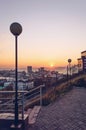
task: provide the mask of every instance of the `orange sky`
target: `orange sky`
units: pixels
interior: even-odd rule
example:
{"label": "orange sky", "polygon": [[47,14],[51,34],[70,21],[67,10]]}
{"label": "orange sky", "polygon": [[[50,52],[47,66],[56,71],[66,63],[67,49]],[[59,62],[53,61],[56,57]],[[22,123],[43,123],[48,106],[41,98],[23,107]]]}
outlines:
{"label": "orange sky", "polygon": [[[28,60],[20,60],[19,58],[18,63],[19,68],[26,68],[29,64],[29,66],[38,67],[51,67],[49,68],[54,67],[52,68],[62,66],[67,66],[68,63],[67,60],[62,62],[62,59],[61,62],[59,58],[58,61],[51,60],[47,61],[49,60],[45,60],[41,59],[43,60],[38,59],[37,61],[37,58],[35,62],[35,60],[30,61],[32,60],[28,61],[30,60],[26,61]],[[0,63],[0,68],[14,68],[15,66],[15,58],[14,60],[12,59],[8,59],[10,58],[6,59],[4,57],[5,60],[2,59],[2,63]],[[72,62],[73,65],[78,63],[75,61]]]}
{"label": "orange sky", "polygon": [[85,8],[86,3],[84,0],[80,1],[79,0],[77,4],[77,0],[72,1],[65,0],[67,1],[61,0],[61,1],[45,0],[42,1],[38,0],[29,1],[17,0],[13,1],[9,0],[2,0],[0,4],[0,14],[1,18],[0,23],[0,62],[0,67],[6,67],[10,68],[15,66],[15,40],[9,29],[11,23],[14,22],[18,22],[22,25],[23,29],[23,33],[19,36],[18,41],[18,47],[19,67],[26,67],[30,65],[34,67],[39,67],[41,66],[48,67],[52,65],[57,67],[60,66],[65,66],[69,63],[67,61],[70,57],[72,60],[72,65],[77,64],[77,58],[79,58],[82,51],[86,50],[86,6]]}

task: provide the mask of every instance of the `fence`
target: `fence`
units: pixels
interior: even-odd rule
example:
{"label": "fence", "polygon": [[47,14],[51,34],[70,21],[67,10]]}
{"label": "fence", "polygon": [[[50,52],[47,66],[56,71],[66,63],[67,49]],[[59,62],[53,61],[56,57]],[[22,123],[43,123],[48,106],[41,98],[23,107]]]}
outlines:
{"label": "fence", "polygon": [[[32,103],[37,101],[38,100],[40,101],[40,105],[42,105],[42,88],[46,86],[43,85],[41,85],[37,87],[28,91],[25,91],[21,90],[23,91],[18,91],[18,113],[22,115],[22,120],[24,117],[24,113],[26,106],[28,106]],[[15,91],[0,91],[0,113],[15,113]]]}

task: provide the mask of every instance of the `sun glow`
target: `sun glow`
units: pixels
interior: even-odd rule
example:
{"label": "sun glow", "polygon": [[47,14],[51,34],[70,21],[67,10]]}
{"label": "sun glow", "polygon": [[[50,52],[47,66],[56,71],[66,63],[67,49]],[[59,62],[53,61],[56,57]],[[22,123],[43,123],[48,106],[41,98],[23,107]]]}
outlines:
{"label": "sun glow", "polygon": [[50,67],[54,67],[54,64],[52,63],[51,62]]}

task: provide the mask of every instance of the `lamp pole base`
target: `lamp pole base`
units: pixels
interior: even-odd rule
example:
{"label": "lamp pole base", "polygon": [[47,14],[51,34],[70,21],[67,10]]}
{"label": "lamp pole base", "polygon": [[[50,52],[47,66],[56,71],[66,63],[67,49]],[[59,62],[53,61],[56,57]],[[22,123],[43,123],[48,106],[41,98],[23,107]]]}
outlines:
{"label": "lamp pole base", "polygon": [[22,124],[21,123],[17,125],[13,124],[10,126],[10,130],[23,130]]}

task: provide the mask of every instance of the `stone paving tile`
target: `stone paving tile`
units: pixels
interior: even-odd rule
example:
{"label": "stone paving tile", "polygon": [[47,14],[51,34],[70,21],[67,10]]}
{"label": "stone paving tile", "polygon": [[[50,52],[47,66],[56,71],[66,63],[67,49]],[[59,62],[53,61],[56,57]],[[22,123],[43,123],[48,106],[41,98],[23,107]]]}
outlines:
{"label": "stone paving tile", "polygon": [[75,88],[62,97],[60,98],[62,99],[58,100],[51,104],[45,107],[42,107],[40,112],[37,118],[36,123],[29,129],[32,130],[86,130],[86,89],[84,88]]}

